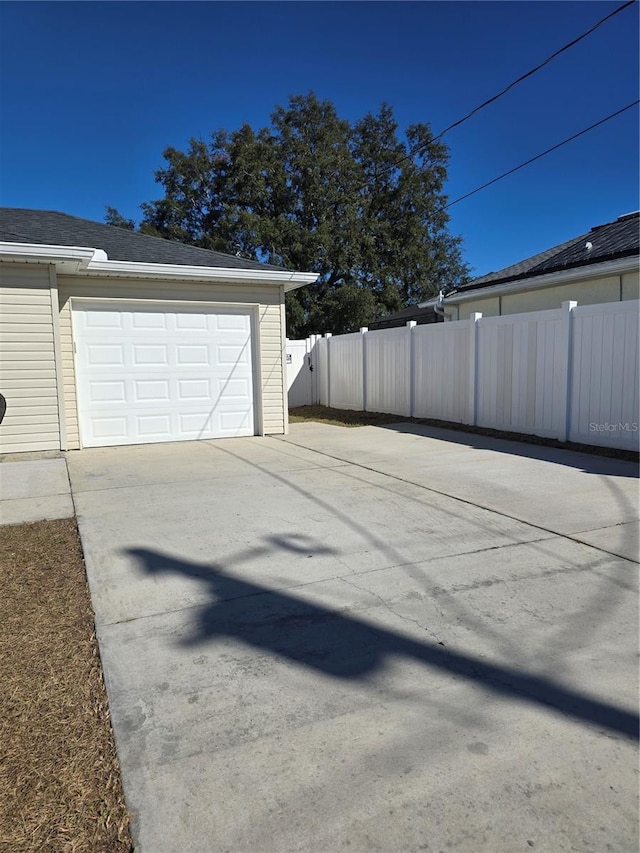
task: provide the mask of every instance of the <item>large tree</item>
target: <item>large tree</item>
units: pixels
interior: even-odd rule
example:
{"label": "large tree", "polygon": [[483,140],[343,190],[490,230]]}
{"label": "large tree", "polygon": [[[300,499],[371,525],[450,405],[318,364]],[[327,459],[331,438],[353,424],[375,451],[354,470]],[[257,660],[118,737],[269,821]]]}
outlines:
{"label": "large tree", "polygon": [[[314,332],[349,332],[388,312],[400,309],[463,281],[469,271],[461,259],[460,239],[450,235],[443,191],[448,157],[447,147],[434,139],[428,124],[411,125],[401,139],[390,107],[383,105],[377,115],[368,114],[354,124],[339,118],[333,104],[311,95],[291,97],[287,107],[276,107],[269,126],[256,131],[246,124],[235,131],[216,130],[209,141],[192,139],[186,152],[170,147],[163,152],[166,165],[155,174],[164,191],[163,198],[142,205],[141,231],[298,270],[319,272],[319,282],[287,295],[288,336],[301,337]],[[117,221],[117,211],[110,210],[111,221]]]}

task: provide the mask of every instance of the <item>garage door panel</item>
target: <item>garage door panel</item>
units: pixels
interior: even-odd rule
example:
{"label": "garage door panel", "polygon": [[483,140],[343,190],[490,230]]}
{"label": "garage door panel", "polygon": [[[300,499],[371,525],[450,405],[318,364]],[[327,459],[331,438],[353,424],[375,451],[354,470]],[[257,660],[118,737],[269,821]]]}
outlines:
{"label": "garage door panel", "polygon": [[95,439],[126,439],[128,434],[127,425],[127,419],[126,415],[115,416],[111,415],[98,416],[98,415],[91,419],[91,437]]}
{"label": "garage door panel", "polygon": [[87,362],[89,366],[102,367],[106,365],[113,366],[123,366],[125,363],[125,348],[123,345],[111,344],[89,344],[87,347]]}
{"label": "garage door panel", "polygon": [[218,345],[216,349],[217,362],[221,365],[230,366],[228,365],[246,366],[249,353],[248,343],[244,346]]}
{"label": "garage door panel", "polygon": [[161,344],[133,344],[131,347],[131,364],[136,367],[157,366],[165,368],[169,366],[169,346]]}
{"label": "garage door panel", "polygon": [[212,429],[212,413],[209,411],[197,411],[199,412],[184,413],[179,415],[180,425],[180,430],[186,434],[197,436]]}
{"label": "garage door panel", "polygon": [[212,324],[209,315],[202,313],[187,313],[176,315],[176,329],[181,331],[186,330],[198,332],[203,331],[207,332],[212,330],[211,328]]}
{"label": "garage door panel", "polygon": [[218,331],[228,331],[243,330],[248,333],[250,330],[247,317],[242,315],[226,314],[219,314],[215,320]]}
{"label": "garage door panel", "polygon": [[124,317],[120,312],[112,311],[95,311],[93,312],[87,312],[79,321],[82,328],[95,330],[106,329],[122,329],[124,321]]}
{"label": "garage door panel", "polygon": [[196,345],[178,344],[175,349],[175,364],[182,366],[201,366],[208,367],[211,362],[210,347],[206,344]]}
{"label": "garage door panel", "polygon": [[73,307],[79,413],[83,445],[89,446],[222,437],[254,434],[251,318],[248,313],[210,310],[128,308],[119,312],[92,307]]}
{"label": "garage door panel", "polygon": [[180,400],[186,402],[191,402],[195,400],[208,400],[212,397],[211,390],[211,383],[209,378],[201,378],[197,379],[177,379],[177,395]]}
{"label": "garage door panel", "polygon": [[168,317],[164,312],[156,311],[138,311],[129,314],[129,327],[133,330],[166,330],[168,327]]}
{"label": "garage door panel", "polygon": [[245,399],[250,392],[250,379],[234,379],[226,380],[218,379],[217,385],[219,395],[224,395],[225,399],[230,400]]}
{"label": "garage door panel", "polygon": [[246,425],[248,416],[246,412],[222,412],[220,418],[221,426],[223,430],[231,432],[235,430],[240,430]]}
{"label": "garage door panel", "polygon": [[93,380],[88,383],[89,399],[90,403],[94,404],[115,403],[126,403],[127,399],[126,388],[126,383],[123,379],[115,381],[110,379],[105,380]]}
{"label": "garage door panel", "polygon": [[131,381],[131,393],[130,398],[135,403],[167,403],[171,401],[170,387],[170,383],[168,379],[135,379]]}
{"label": "garage door panel", "polygon": [[167,413],[157,413],[155,414],[138,414],[134,416],[136,421],[137,437],[141,439],[153,437],[159,440],[170,440],[172,433],[171,415]]}

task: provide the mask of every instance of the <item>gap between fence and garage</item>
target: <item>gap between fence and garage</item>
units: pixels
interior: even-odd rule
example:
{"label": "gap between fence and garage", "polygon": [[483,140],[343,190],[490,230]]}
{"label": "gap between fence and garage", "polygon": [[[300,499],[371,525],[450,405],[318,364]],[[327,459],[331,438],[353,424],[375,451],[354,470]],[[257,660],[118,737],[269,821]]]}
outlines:
{"label": "gap between fence and garage", "polygon": [[334,408],[384,413],[440,420],[567,441],[638,451],[639,431],[638,323],[640,303],[636,300],[583,306],[567,301],[558,309],[495,317],[474,314],[467,320],[417,326],[411,321],[404,327],[339,335],[315,335],[303,341],[287,341],[287,363],[290,407],[316,403]]}

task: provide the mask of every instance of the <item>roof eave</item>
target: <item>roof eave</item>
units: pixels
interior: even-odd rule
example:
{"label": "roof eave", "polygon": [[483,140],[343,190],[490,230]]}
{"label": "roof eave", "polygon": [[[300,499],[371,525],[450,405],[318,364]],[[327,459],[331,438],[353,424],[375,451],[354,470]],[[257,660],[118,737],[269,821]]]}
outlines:
{"label": "roof eave", "polygon": [[0,261],[5,262],[33,263],[53,265],[62,272],[75,274],[85,269],[98,254],[106,258],[105,252],[93,248],[20,243],[5,241],[0,241]]}
{"label": "roof eave", "polygon": [[103,250],[86,247],[73,247],[49,245],[0,242],[0,261],[54,264],[60,273],[93,277],[143,278],[153,280],[204,281],[223,281],[243,285],[277,285],[287,292],[315,282],[319,276],[314,273],[259,269],[249,269],[149,263],[109,260]]}
{"label": "roof eave", "polygon": [[300,273],[285,271],[262,269],[253,270],[248,269],[143,263],[123,261],[97,261],[90,264],[85,274],[95,277],[112,277],[143,278],[155,280],[210,281],[221,281],[252,285],[275,285],[282,286],[285,293],[316,281],[319,275],[313,273]]}
{"label": "roof eave", "polygon": [[[448,304],[455,304],[489,297],[493,295],[504,294],[533,289],[543,288],[611,275],[617,275],[638,269],[639,260],[637,255],[622,258],[598,264],[594,264],[546,274],[531,276],[513,281],[493,285],[483,286],[463,291],[455,291],[445,296],[444,301]],[[438,300],[436,298],[420,303],[420,307],[432,307]]]}

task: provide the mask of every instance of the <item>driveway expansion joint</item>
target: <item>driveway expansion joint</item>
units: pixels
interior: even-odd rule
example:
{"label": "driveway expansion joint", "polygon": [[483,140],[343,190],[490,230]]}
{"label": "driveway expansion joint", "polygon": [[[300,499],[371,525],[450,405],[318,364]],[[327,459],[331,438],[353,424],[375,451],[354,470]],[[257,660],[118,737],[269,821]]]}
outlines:
{"label": "driveway expansion joint", "polygon": [[[373,595],[381,601],[387,609],[391,609],[378,594],[356,584],[353,579],[396,569],[406,569],[412,567],[420,567],[459,557],[471,556],[501,549],[524,547],[550,541],[548,536],[539,539],[505,544],[413,561],[395,563],[360,571],[353,570],[340,558],[336,558],[349,572],[348,576],[340,574],[301,583],[271,587],[267,590],[229,598],[218,599],[220,603],[224,603],[281,592],[293,591],[336,581],[343,581],[362,591]],[[560,575],[591,572],[606,580],[628,589],[634,588],[601,574],[589,566],[567,566],[560,569],[522,575],[517,577],[484,581],[472,584],[455,586],[450,589],[435,587],[427,594],[435,601],[443,595],[453,595],[500,584],[514,584],[529,580],[539,580]],[[105,620],[100,622],[100,627],[109,627],[197,609],[208,606],[209,602],[204,601],[171,609],[167,609],[112,621]],[[415,622],[418,627],[429,634],[429,629]],[[412,620],[391,610],[398,618]]]}
{"label": "driveway expansion joint", "polygon": [[[526,520],[519,517],[473,501],[469,499],[463,498],[390,473],[381,471],[375,468],[328,454],[322,451],[315,450],[291,440],[288,436],[284,436],[281,440],[330,458],[337,459],[358,468],[401,482],[473,507],[487,511],[501,517],[524,524],[530,527],[577,543],[617,558],[621,558],[619,553],[584,542],[575,536],[567,533],[560,532]],[[623,558],[635,563],[640,563],[640,559],[634,560],[628,557]]]}
{"label": "driveway expansion joint", "polygon": [[[421,457],[424,445],[384,431],[327,439],[293,431],[294,442],[222,441],[200,451],[189,442],[135,458],[114,452],[113,467],[92,454],[68,462],[72,478],[84,484],[127,481],[217,470],[221,479],[100,492],[76,495],[112,717],[138,849],[155,853],[201,848],[205,838],[228,850],[334,850],[349,836],[355,849],[409,850],[425,838],[437,850],[451,841],[462,853],[498,849],[505,839],[551,849],[558,837],[572,847],[627,849],[636,829],[636,688],[637,604],[632,563],[580,540],[500,513],[499,508],[568,528],[626,518],[635,482],[626,479],[612,498],[603,479],[497,456],[495,477],[451,454],[457,477]],[[618,532],[590,535],[607,548],[625,537]],[[575,496],[576,512],[554,512],[567,494]],[[322,450],[351,453],[365,465],[322,454]],[[594,486],[583,503],[577,482]],[[499,511],[476,505],[476,500],[493,502]],[[296,440],[313,442],[321,451],[295,444]],[[610,502],[591,513],[601,495]],[[385,466],[400,477],[365,466]],[[557,475],[557,496],[548,488]]]}

